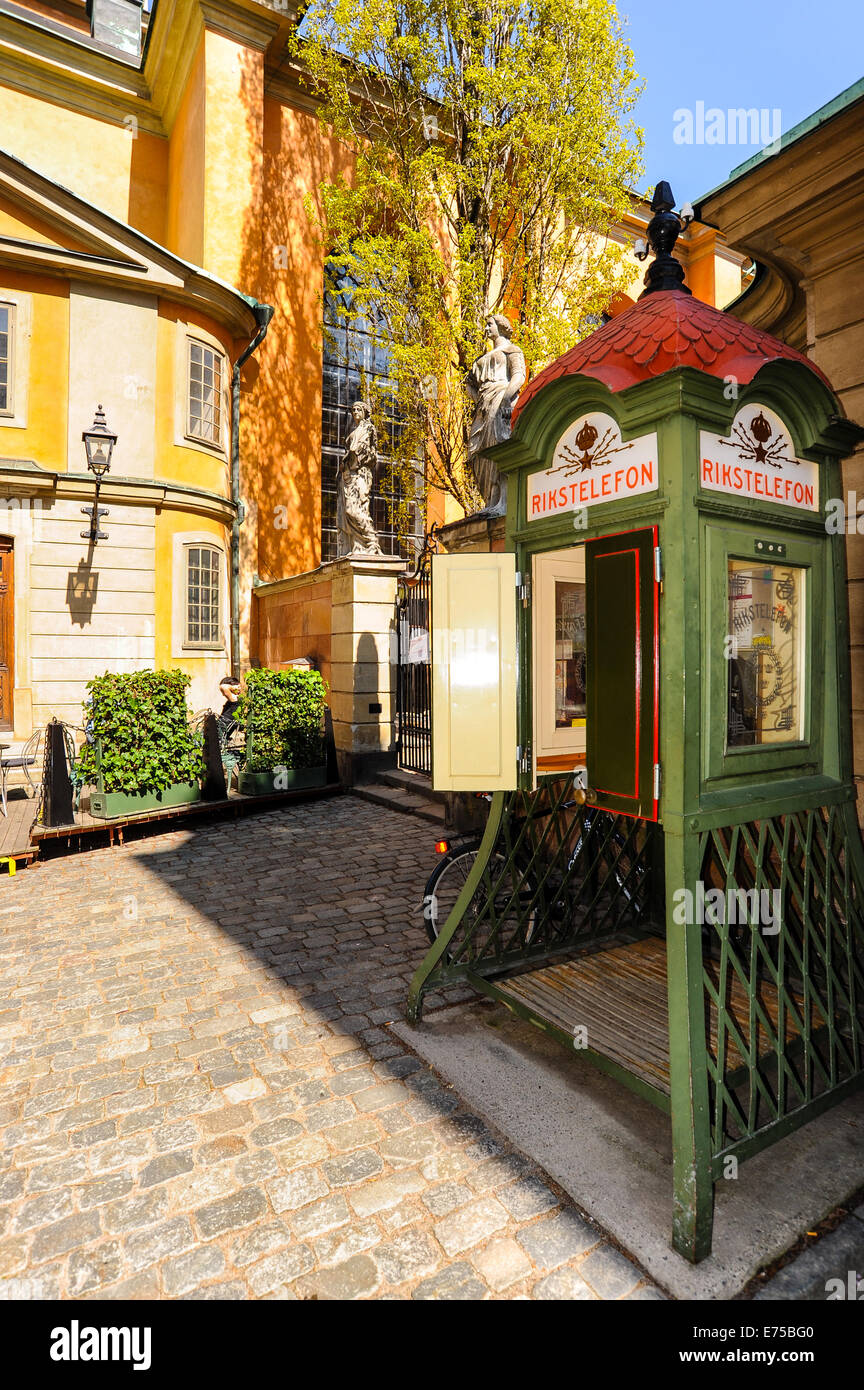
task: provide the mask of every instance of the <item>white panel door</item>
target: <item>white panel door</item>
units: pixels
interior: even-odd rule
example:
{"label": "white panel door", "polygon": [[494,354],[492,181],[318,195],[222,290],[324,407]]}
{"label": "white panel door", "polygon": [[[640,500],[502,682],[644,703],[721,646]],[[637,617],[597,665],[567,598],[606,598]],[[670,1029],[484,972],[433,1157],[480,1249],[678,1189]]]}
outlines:
{"label": "white panel door", "polygon": [[517,684],[515,554],[507,552],[432,556],[432,718],[433,786],[438,790],[481,791],[512,790],[517,786]]}

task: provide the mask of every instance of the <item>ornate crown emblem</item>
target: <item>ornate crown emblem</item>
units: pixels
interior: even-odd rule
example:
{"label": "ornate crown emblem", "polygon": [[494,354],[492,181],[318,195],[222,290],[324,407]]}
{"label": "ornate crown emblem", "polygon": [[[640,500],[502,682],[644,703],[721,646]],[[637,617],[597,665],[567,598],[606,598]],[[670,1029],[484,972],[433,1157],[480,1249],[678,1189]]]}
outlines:
{"label": "ornate crown emblem", "polygon": [[576,451],[568,446],[560,446],[559,455],[561,461],[571,465],[563,470],[565,476],[607,464],[613,455],[632,447],[632,442],[627,444],[615,444],[617,432],[613,426],[608,427],[598,442],[598,429],[586,421],[575,437]]}
{"label": "ornate crown emblem", "polygon": [[794,463],[798,466],[800,461],[785,454],[785,440],[780,434],[774,435],[774,430],[761,410],[750,421],[749,426],[742,422],[736,424],[729,439],[720,438],[719,442],[737,444],[739,458],[772,465],[778,468],[784,463]]}

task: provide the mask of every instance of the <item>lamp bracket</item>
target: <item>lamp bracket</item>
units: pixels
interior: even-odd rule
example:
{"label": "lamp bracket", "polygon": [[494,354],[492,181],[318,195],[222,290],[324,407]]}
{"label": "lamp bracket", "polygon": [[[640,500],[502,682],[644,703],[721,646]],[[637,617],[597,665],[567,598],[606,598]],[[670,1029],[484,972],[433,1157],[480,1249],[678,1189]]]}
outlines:
{"label": "lamp bracket", "polygon": [[102,517],[109,515],[108,507],[97,507],[95,504],[91,506],[83,506],[80,512],[90,518],[90,528],[79,533],[82,538],[95,541],[107,539],[107,533],[103,532],[100,525]]}

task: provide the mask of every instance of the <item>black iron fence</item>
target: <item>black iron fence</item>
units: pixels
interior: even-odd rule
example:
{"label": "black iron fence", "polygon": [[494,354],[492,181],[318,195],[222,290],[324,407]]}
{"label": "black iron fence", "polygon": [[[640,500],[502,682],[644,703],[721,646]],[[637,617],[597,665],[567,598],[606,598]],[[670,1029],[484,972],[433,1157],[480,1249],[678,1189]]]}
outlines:
{"label": "black iron fence", "polygon": [[431,771],[431,556],[437,549],[437,525],[433,523],[412,572],[400,580],[397,598],[397,763],[399,768],[429,776]]}

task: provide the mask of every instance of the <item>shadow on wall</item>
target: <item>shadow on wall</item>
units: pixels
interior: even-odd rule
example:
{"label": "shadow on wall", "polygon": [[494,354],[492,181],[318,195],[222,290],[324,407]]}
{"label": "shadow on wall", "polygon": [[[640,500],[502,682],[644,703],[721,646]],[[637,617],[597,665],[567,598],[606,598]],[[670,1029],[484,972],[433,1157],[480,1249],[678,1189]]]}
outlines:
{"label": "shadow on wall", "polygon": [[66,601],[72,624],[83,628],[91,623],[94,608],[98,597],[99,571],[93,569],[93,549],[92,544],[88,550],[87,558],[80,559],[75,570],[67,573]]}
{"label": "shadow on wall", "polygon": [[350,689],[332,691],[337,697],[335,711],[345,717],[336,721],[337,754],[341,779],[347,786],[363,780],[381,768],[394,766],[395,760],[389,682],[385,691],[381,690],[381,664],[375,635],[369,631],[359,635],[352,671]]}
{"label": "shadow on wall", "polygon": [[[271,97],[264,100],[262,174],[264,198],[262,215],[250,215],[245,230],[240,289],[274,306],[275,312],[268,334],[257,354],[258,368],[244,368],[242,389],[245,396],[241,440],[242,491],[246,501],[257,506],[256,570],[265,582],[314,569],[320,563],[321,501],[322,284],[324,251],[304,203],[307,194],[316,212],[320,207],[319,186],[348,168],[347,152],[325,133],[314,112],[294,110]],[[255,80],[246,80],[250,128],[255,121],[252,105],[261,98]]]}

